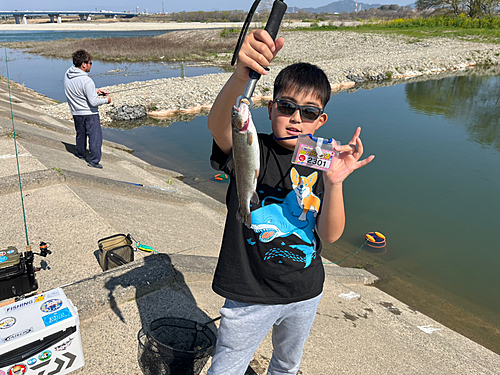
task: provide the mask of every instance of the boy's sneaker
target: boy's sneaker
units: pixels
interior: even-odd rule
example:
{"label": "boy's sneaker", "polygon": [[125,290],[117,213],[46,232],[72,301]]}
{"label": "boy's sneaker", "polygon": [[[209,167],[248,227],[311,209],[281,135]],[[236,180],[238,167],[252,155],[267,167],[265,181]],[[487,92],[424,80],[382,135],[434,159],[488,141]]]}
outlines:
{"label": "boy's sneaker", "polygon": [[90,161],[88,162],[88,166],[101,169],[104,167],[102,165],[98,163],[94,163]]}

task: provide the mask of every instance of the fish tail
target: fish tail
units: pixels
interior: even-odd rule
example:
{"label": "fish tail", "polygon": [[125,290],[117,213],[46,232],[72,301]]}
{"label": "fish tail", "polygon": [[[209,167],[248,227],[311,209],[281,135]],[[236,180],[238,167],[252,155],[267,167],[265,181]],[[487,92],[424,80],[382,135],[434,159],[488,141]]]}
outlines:
{"label": "fish tail", "polygon": [[252,224],[251,217],[251,213],[246,214],[242,214],[239,209],[236,213],[236,218],[239,223],[242,223],[250,229],[251,229]]}

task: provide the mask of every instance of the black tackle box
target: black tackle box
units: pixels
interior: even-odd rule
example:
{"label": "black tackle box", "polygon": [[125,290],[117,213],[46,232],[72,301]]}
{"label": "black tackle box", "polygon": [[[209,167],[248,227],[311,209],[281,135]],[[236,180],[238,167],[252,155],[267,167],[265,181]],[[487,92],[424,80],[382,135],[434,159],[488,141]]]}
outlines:
{"label": "black tackle box", "polygon": [[17,248],[11,246],[6,249],[0,251],[0,300],[2,300],[22,295],[37,289],[37,285],[30,285],[29,279],[24,257],[18,252]]}

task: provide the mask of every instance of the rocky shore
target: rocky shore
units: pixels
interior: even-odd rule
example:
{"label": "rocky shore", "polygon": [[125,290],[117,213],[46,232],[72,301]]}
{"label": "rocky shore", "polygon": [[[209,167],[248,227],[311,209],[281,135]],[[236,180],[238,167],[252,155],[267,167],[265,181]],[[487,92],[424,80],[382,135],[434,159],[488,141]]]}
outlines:
{"label": "rocky shore", "polygon": [[[427,76],[453,71],[459,71],[479,65],[498,65],[500,61],[500,44],[482,43],[476,39],[440,38],[420,39],[398,35],[385,35],[347,31],[330,31],[308,32],[286,31],[279,34],[285,38],[285,46],[273,62],[271,70],[268,75],[262,77],[256,87],[254,101],[272,98],[273,85],[276,76],[283,67],[295,62],[309,62],[318,65],[325,71],[331,82],[333,91],[351,87],[360,82],[399,82],[410,77]],[[220,90],[232,73],[221,73],[185,78],[174,78],[145,81],[105,87],[111,94],[113,101],[112,105],[99,107],[103,124],[110,123],[118,112],[125,113],[124,106],[129,106],[129,118],[143,114],[145,109],[151,117],[162,118],[184,113],[196,113],[210,108]],[[50,116],[70,120],[71,116],[66,102],[56,105],[42,106],[41,110]],[[205,63],[216,66],[227,66],[231,58],[231,54],[220,54]]]}

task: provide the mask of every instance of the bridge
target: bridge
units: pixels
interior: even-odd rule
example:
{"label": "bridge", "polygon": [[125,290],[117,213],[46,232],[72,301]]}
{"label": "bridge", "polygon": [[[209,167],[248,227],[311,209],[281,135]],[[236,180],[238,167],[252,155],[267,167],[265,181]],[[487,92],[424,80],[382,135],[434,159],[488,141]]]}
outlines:
{"label": "bridge", "polygon": [[51,23],[61,23],[61,15],[72,16],[76,15],[79,16],[81,21],[91,21],[92,16],[99,15],[103,15],[107,18],[114,18],[118,17],[131,18],[139,15],[136,13],[121,12],[105,11],[53,11],[19,11],[0,11],[0,17],[14,17],[17,24],[27,24],[27,18],[35,16],[49,16]]}

